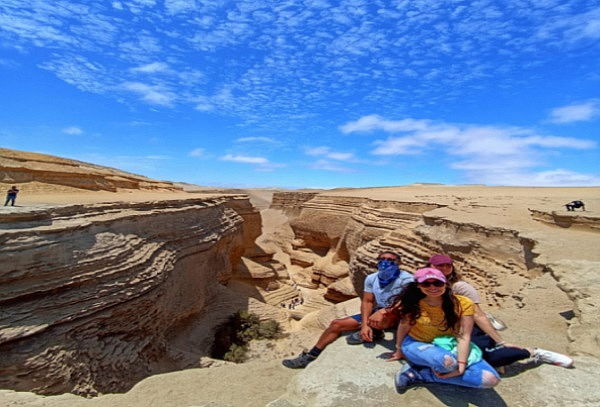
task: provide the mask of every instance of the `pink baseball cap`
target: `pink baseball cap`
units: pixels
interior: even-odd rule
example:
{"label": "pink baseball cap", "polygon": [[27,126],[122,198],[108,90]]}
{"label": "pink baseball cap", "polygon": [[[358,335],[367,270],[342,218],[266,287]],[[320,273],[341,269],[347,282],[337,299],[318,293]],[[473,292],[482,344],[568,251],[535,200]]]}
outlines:
{"label": "pink baseball cap", "polygon": [[435,279],[441,281],[445,283],[447,281],[443,273],[437,269],[431,268],[423,268],[416,271],[414,275],[415,280],[419,283],[421,283],[429,279]]}
{"label": "pink baseball cap", "polygon": [[438,254],[431,256],[429,260],[429,264],[433,265],[448,264],[452,264],[453,260],[447,255],[443,254]]}

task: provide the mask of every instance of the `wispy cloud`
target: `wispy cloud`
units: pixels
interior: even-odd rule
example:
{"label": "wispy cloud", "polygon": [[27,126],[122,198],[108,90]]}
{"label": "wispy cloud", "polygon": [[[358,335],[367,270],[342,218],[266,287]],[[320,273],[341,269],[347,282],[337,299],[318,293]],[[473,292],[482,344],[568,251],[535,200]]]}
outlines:
{"label": "wispy cloud", "polygon": [[273,139],[268,137],[254,136],[250,137],[245,137],[237,138],[234,142],[243,143],[253,142],[272,143],[276,143],[276,140]]}
{"label": "wispy cloud", "polygon": [[400,120],[387,120],[378,115],[366,115],[355,121],[349,122],[341,126],[340,129],[345,134],[356,132],[367,132],[376,130],[380,130],[391,133],[423,130],[429,127],[430,123],[425,120],[406,119]]}
{"label": "wispy cloud", "polygon": [[309,168],[317,170],[321,170],[328,171],[344,173],[352,173],[357,171],[354,169],[342,166],[337,163],[324,159],[320,159],[310,164],[309,163]]}
{"label": "wispy cloud", "polygon": [[162,155],[149,155],[144,158],[146,158],[152,160],[168,160],[172,158],[170,156]]}
{"label": "wispy cloud", "polygon": [[122,84],[122,88],[128,91],[130,91],[138,95],[146,102],[153,105],[158,105],[168,107],[172,106],[176,96],[173,93],[158,86],[150,85],[138,82],[127,82]]}
{"label": "wispy cloud", "polygon": [[305,154],[313,156],[321,156],[329,159],[341,161],[347,161],[351,162],[356,160],[354,153],[346,152],[340,152],[332,151],[331,148],[324,146],[320,146],[318,147],[309,147],[305,148]]}
{"label": "wispy cloud", "polygon": [[[567,185],[587,179],[595,179],[594,175],[579,174],[557,169],[537,173],[531,170],[543,165],[545,152],[561,149],[587,150],[596,148],[596,142],[584,139],[541,135],[530,129],[518,127],[444,123],[425,120],[406,119],[395,121],[376,116],[367,116],[339,127],[347,133],[368,132],[378,130],[382,130],[388,133],[398,134],[374,141],[375,148],[370,153],[380,156],[435,154],[437,161],[449,161],[450,168],[465,171],[468,177],[481,183],[518,185],[547,185],[553,183],[563,182]],[[419,123],[417,126],[408,123]]]}
{"label": "wispy cloud", "polygon": [[263,157],[252,156],[238,155],[227,154],[223,156],[222,155],[221,160],[235,162],[239,163],[256,164],[265,164],[269,163],[269,160]]}
{"label": "wispy cloud", "polygon": [[268,160],[267,158],[259,156],[253,156],[238,154],[227,154],[219,158],[221,159],[219,160],[245,164],[250,164],[254,165],[254,170],[261,172],[270,172],[276,170],[274,169],[285,167],[286,165],[282,163],[275,163]]}
{"label": "wispy cloud", "polygon": [[132,68],[131,70],[134,72],[146,73],[150,74],[168,71],[170,69],[169,68],[168,64],[161,62],[155,62],[151,63]]}
{"label": "wispy cloud", "polygon": [[62,132],[69,135],[79,135],[83,134],[83,130],[79,127],[75,126],[70,126],[68,127],[64,128],[63,127]]}
{"label": "wispy cloud", "polygon": [[550,121],[554,123],[568,123],[582,121],[589,121],[599,116],[600,116],[600,101],[595,99],[564,106],[555,108],[550,112]]}
{"label": "wispy cloud", "polygon": [[203,157],[205,154],[205,149],[203,148],[195,148],[188,153],[188,156],[195,157]]}
{"label": "wispy cloud", "polygon": [[[384,114],[398,111],[400,99],[408,106],[419,107],[435,102],[455,100],[491,78],[499,86],[515,86],[515,72],[521,78],[534,77],[536,66],[549,66],[556,61],[556,55],[574,50],[579,55],[595,56],[600,35],[600,10],[594,2],[583,3],[578,0],[547,1],[533,7],[526,1],[505,2],[490,0],[469,3],[443,2],[435,4],[419,1],[378,2],[370,4],[362,0],[335,2],[320,0],[285,0],[276,4],[244,0],[234,2],[186,0],[116,0],[109,2],[75,0],[55,2],[5,0],[0,7],[0,39],[4,45],[28,54],[39,50],[40,66],[79,89],[121,99],[123,87],[113,84],[128,84],[131,99],[141,96],[141,100],[152,105],[173,106],[184,104],[205,112],[239,116],[251,123],[289,121],[304,126],[295,119],[305,117],[331,117],[331,112],[384,107]],[[581,77],[595,71],[595,65],[574,65],[568,68]],[[161,80],[150,84],[139,82],[140,73]],[[397,124],[409,127],[418,123]],[[242,53],[244,58],[229,57]]]}

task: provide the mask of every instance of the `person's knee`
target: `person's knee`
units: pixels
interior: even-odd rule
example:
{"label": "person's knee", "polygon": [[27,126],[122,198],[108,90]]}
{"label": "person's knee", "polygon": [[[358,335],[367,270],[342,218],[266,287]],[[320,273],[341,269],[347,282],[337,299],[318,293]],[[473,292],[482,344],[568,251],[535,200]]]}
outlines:
{"label": "person's knee", "polygon": [[339,320],[332,320],[328,328],[327,329],[335,332],[340,330],[340,328],[341,324],[340,324]]}
{"label": "person's knee", "polygon": [[349,325],[342,319],[336,319],[331,322],[328,328],[330,331],[338,333],[345,331],[350,329],[346,326]]}
{"label": "person's knee", "polygon": [[482,376],[482,388],[490,388],[494,387],[499,383],[501,379],[491,372],[487,371],[483,371]]}
{"label": "person's knee", "polygon": [[458,368],[458,364],[457,359],[450,355],[444,355],[443,364],[444,368],[446,368],[448,372],[456,370]]}

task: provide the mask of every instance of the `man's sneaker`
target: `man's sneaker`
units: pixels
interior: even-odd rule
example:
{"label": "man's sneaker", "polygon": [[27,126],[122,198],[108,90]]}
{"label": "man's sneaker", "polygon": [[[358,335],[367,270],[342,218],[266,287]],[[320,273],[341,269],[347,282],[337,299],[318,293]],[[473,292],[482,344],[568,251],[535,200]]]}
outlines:
{"label": "man's sneaker", "polygon": [[294,369],[299,369],[304,368],[310,363],[316,359],[316,357],[304,351],[299,355],[299,356],[293,359],[286,359],[281,362],[286,367]]}
{"label": "man's sneaker", "polygon": [[[346,337],[347,344],[354,345],[362,344],[363,342],[362,337],[361,339],[360,331],[356,331]],[[380,330],[373,330],[373,339],[374,341],[379,340],[384,338],[384,332]]]}
{"label": "man's sneaker", "polygon": [[395,378],[395,386],[398,393],[402,394],[410,387],[419,383],[423,382],[421,375],[408,364],[404,364],[401,370],[396,373]]}
{"label": "man's sneaker", "polygon": [[502,331],[506,329],[507,329],[507,325],[502,321],[490,313],[486,311],[486,315],[488,319],[494,328],[498,331]]}
{"label": "man's sneaker", "polygon": [[559,353],[538,348],[534,349],[533,357],[537,360],[547,363],[568,368],[573,365],[573,360],[567,356]]}

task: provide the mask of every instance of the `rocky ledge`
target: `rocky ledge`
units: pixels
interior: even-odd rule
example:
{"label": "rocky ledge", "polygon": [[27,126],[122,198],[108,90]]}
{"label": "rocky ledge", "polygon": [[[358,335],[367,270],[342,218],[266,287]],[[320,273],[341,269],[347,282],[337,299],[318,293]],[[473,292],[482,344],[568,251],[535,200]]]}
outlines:
{"label": "rocky ledge", "polygon": [[208,336],[211,327],[223,320],[216,312],[208,317],[210,308],[221,296],[223,288],[219,283],[228,280],[245,249],[251,246],[260,232],[260,215],[250,204],[247,196],[227,196],[134,203],[107,203],[87,205],[58,206],[0,216],[0,257],[4,260],[0,275],[0,387],[49,394],[68,392],[91,395],[101,392],[125,391],[138,381],[152,374],[194,366],[194,361],[209,353],[211,337],[195,337],[194,347],[181,350],[177,347],[179,335],[190,335],[191,326],[204,326],[198,331]]}
{"label": "rocky ledge", "polygon": [[100,191],[115,191],[119,189],[175,191],[183,189],[167,181],[158,181],[139,175],[125,172],[116,169],[44,154],[32,153],[0,148],[0,183],[7,184],[29,184],[44,185],[47,190],[49,185],[60,191],[60,187],[67,188]]}

